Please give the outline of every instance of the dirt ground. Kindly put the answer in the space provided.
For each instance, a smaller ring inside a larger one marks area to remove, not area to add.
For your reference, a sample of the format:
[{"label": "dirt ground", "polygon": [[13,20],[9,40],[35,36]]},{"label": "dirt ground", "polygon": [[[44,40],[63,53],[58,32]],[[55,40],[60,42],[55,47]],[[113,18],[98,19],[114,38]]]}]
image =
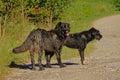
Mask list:
[{"label": "dirt ground", "polygon": [[[103,38],[99,41],[98,41],[94,44],[96,48],[94,52],[91,54],[86,56],[85,65],[81,65],[79,56],[78,58],[74,58],[66,60],[62,60],[62,62],[66,64],[66,67],[64,68],[59,68],[58,65],[53,65],[52,64],[53,68],[45,68],[45,70],[41,71],[33,71],[29,69],[25,68],[26,69],[13,68],[13,72],[7,76],[4,77],[4,80],[120,80],[120,15],[114,15],[116,16],[111,16],[100,19],[94,22],[93,21],[93,26],[101,31]],[[54,63],[54,61],[51,62]],[[38,67],[38,65],[35,66]]]}]

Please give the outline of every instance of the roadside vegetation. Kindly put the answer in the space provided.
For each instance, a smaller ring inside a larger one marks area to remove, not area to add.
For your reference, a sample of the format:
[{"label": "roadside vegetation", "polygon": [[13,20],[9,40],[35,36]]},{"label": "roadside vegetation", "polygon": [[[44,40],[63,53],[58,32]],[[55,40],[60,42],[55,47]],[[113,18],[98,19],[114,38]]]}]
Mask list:
[{"label": "roadside vegetation", "polygon": [[[15,47],[19,45],[24,41],[31,30],[40,27],[38,28],[43,28],[47,30],[54,28],[54,25],[59,21],[63,21],[67,22],[71,24],[71,33],[79,32],[85,30],[86,30],[93,26],[91,25],[93,21],[102,17],[106,16],[120,13],[120,4],[119,0],[75,0],[76,1],[70,0],[25,0],[0,0],[0,75],[5,73],[9,72],[9,68],[8,65],[13,61],[16,63],[24,63],[30,59],[28,52],[25,52],[21,54],[16,55],[12,53],[12,49]],[[64,59],[72,57],[76,57],[79,56],[78,51],[73,49],[70,49],[66,47],[64,47],[62,53],[62,58]],[[86,52],[87,53],[91,52],[94,49],[93,42],[88,45]]]}]

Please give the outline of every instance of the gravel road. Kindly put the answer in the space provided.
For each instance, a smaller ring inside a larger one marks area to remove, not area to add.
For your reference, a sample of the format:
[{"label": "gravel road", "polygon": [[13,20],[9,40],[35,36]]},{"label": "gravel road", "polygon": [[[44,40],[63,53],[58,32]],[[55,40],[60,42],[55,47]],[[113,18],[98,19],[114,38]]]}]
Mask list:
[{"label": "gravel road", "polygon": [[[96,41],[96,43],[94,44],[96,48],[92,54],[86,56],[85,65],[81,65],[79,57],[78,58],[74,58],[65,60],[62,61],[67,65],[65,68],[59,68],[58,65],[53,65],[52,64],[53,68],[46,68],[45,70],[41,71],[33,71],[29,69],[25,69],[13,68],[13,71],[8,75],[4,77],[4,80],[120,80],[120,15],[113,15],[115,16],[111,16],[103,18],[93,22],[93,26],[101,31],[103,37],[100,41]],[[51,62],[54,63],[54,62],[55,61]],[[36,67],[38,67],[37,64]]]}]

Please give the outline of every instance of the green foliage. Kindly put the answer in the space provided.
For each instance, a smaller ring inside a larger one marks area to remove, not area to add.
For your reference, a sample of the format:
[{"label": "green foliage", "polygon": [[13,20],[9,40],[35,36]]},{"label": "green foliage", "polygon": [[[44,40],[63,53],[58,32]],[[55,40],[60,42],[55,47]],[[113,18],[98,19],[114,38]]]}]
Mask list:
[{"label": "green foliage", "polygon": [[[0,12],[1,20],[0,24],[2,28],[0,31],[1,31],[0,34],[1,32],[1,36],[3,36],[6,25],[7,27],[6,23],[7,24],[6,22],[11,21],[11,19],[16,18],[20,16],[22,16],[20,17],[26,19],[30,21],[34,24],[38,26],[38,25],[41,26],[39,25],[52,27],[55,21],[59,19],[60,19],[61,14],[65,8],[69,5],[68,1],[69,1],[71,0],[4,0],[0,0]],[[67,6],[66,4],[67,3]]]},{"label": "green foliage", "polygon": [[114,0],[114,4],[118,11],[120,11],[120,0]]},{"label": "green foliage", "polygon": [[67,9],[63,16],[63,21],[69,21],[67,22],[71,23],[71,30],[72,34],[74,32],[78,32],[84,30],[85,30],[85,29],[90,27],[92,21],[93,21],[97,18],[105,16],[112,14],[115,14],[117,11],[116,12],[113,4],[113,0],[97,0],[99,1],[93,0],[76,0],[75,2],[71,4],[71,7],[67,8]]},{"label": "green foliage", "polygon": [[35,23],[33,24],[40,24],[38,23],[42,24],[40,23],[45,24],[51,24],[52,25],[54,21],[55,21],[60,18],[60,15],[63,11],[68,5],[64,5],[69,1],[71,0],[36,0],[38,1],[34,0],[29,1],[31,0],[25,0],[25,4],[26,2],[25,7],[25,11],[30,21],[31,20],[33,22]]}]

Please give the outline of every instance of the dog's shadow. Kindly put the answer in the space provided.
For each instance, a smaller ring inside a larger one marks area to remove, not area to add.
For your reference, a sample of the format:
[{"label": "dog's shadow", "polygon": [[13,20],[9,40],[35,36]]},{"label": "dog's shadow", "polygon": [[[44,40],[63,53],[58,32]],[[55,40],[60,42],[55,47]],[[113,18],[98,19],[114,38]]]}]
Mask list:
[{"label": "dog's shadow", "polygon": [[[13,68],[26,69],[31,69],[31,64],[16,64],[13,60],[8,66],[8,67]],[[69,65],[79,65],[79,63],[66,62],[62,64],[65,64],[66,66]],[[56,63],[50,65],[54,66],[56,65],[60,66]],[[46,68],[46,64],[42,64],[44,65],[42,66]],[[35,67],[38,67],[38,64],[35,64]],[[54,68],[54,67],[53,66],[53,68]]]}]

